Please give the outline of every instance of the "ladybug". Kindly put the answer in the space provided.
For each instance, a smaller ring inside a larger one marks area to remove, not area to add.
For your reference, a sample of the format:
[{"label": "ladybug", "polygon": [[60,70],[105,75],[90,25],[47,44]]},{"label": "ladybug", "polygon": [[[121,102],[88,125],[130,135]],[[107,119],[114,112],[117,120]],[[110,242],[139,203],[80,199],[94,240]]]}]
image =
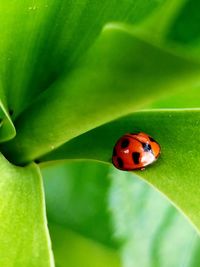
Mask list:
[{"label": "ladybug", "polygon": [[134,170],[138,169],[140,170],[144,170],[146,166],[151,164],[156,161],[160,154],[161,149],[159,144],[150,136],[145,133],[141,132],[139,133],[128,133],[122,136],[116,143],[114,147],[113,152],[112,161],[115,167],[121,170]]}]

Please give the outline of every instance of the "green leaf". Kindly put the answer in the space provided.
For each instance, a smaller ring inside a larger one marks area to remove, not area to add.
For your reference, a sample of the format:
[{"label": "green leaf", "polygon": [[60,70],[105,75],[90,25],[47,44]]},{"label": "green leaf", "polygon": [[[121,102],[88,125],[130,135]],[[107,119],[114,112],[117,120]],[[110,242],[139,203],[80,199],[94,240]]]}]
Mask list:
[{"label": "green leaf", "polygon": [[107,266],[112,267],[120,267],[121,263],[117,251],[104,246],[101,244],[88,239],[80,235],[65,228],[59,226],[55,224],[50,224],[50,230],[55,258],[56,266],[63,267],[72,267],[76,266],[87,267],[103,267]]},{"label": "green leaf", "polygon": [[33,164],[25,168],[17,167],[11,164],[0,154],[0,167],[1,171],[0,190],[0,201],[1,205],[0,212],[0,266],[13,267],[28,267],[26,266],[35,267],[41,267],[54,266],[47,226],[45,215],[45,207],[41,177],[37,166]]},{"label": "green leaf", "polygon": [[188,0],[186,1],[182,1],[182,7],[177,10],[175,16],[170,20],[169,27],[166,29],[165,34],[164,42],[166,44],[174,49],[182,50],[182,54],[189,56],[196,60],[200,59],[199,55],[200,49],[200,31],[199,26],[200,18],[198,12],[200,5],[199,0]]},{"label": "green leaf", "polygon": [[[49,36],[49,29],[52,28],[52,24],[54,24],[54,20],[51,20],[51,16],[52,10],[53,7],[49,0],[38,0],[34,1],[26,0],[20,2],[15,0],[9,3],[3,0],[0,4],[0,11],[1,21],[0,32],[1,36],[0,45],[0,61],[1,65],[0,69],[2,77],[2,80],[6,95],[7,95],[8,107],[13,110],[13,117],[16,117],[32,100],[40,91],[46,89],[42,87],[47,74],[43,71],[44,69],[43,61],[46,57],[46,52],[41,58],[44,49],[48,47],[46,46],[47,40],[47,36]],[[52,18],[54,18],[53,13]]]},{"label": "green leaf", "polygon": [[125,26],[111,25],[105,28],[96,43],[80,66],[68,77],[63,78],[47,91],[28,109],[17,119],[15,124],[18,134],[11,142],[7,143],[1,148],[10,160],[19,164],[32,160],[52,150],[61,145],[70,139],[113,119],[139,108],[144,107],[151,103],[155,98],[163,95],[169,91],[173,92],[190,86],[199,82],[200,65],[181,58],[137,38]]},{"label": "green leaf", "polygon": [[79,59],[91,45],[105,23],[112,21],[120,21],[132,23],[137,23],[142,20],[151,13],[154,9],[166,0],[151,0],[144,3],[140,0],[123,0],[119,2],[116,0],[109,1],[103,0],[100,2],[96,1],[78,0],[71,1],[51,0],[25,0],[20,2],[16,0],[9,2],[2,0],[0,4],[0,12],[1,20],[0,33],[1,37],[0,44],[0,54],[1,72],[3,77],[3,81],[8,97],[8,107],[14,111],[14,117],[18,116],[41,92],[49,88],[49,86],[63,74],[72,70]]},{"label": "green leaf", "polygon": [[[170,267],[182,266],[191,267],[197,267],[200,260],[200,239],[196,232],[182,215],[159,193],[132,173],[119,171],[109,165],[91,161],[77,161],[75,162],[62,163],[44,169],[42,172],[44,177],[47,203],[48,218],[50,222],[50,232],[52,239],[56,263],[60,266],[79,266],[81,261],[81,266],[86,265],[98,266],[104,263],[107,266],[113,266],[105,262],[105,256],[113,255],[113,259],[117,258],[117,254],[111,253],[109,240],[112,235],[120,246],[119,250],[124,267],[131,267],[133,262],[135,266],[150,267]],[[91,251],[90,264],[84,256],[88,254],[87,249]],[[112,222],[104,217],[105,209],[107,209]],[[111,231],[106,231],[105,224],[112,225]],[[82,230],[86,228],[85,222],[88,221],[88,232]],[[102,248],[105,253],[98,255],[95,253],[101,251]],[[71,225],[68,222],[74,219]],[[104,180],[110,180],[106,184]],[[95,177],[95,170],[97,170],[97,174]],[[98,207],[101,202],[101,209]],[[83,195],[88,196],[83,199]],[[95,262],[95,257],[99,259]],[[103,239],[98,237],[102,235]],[[107,194],[103,193],[103,189]],[[76,232],[71,231],[72,228]]]},{"label": "green leaf", "polygon": [[14,137],[16,133],[15,130],[15,128],[10,117],[9,112],[7,106],[6,99],[2,84],[0,84],[0,142],[6,141]]},{"label": "green leaf", "polygon": [[158,100],[156,100],[151,104],[150,104],[148,108],[163,108],[161,109],[168,108],[174,108],[178,109],[185,108],[199,108],[200,98],[200,87],[198,86],[199,87],[189,88],[187,90],[183,90],[177,93],[175,92],[171,94],[163,96],[163,97]]},{"label": "green leaf", "polygon": [[[184,0],[176,0],[172,1],[170,0],[166,0],[163,4],[158,7],[151,15],[147,17],[147,19],[143,21],[138,26],[134,27],[135,29],[140,35],[145,36],[145,38],[158,44],[159,43],[165,46],[169,45],[168,41],[166,45],[166,35],[167,35],[172,23],[177,16],[177,13],[179,13],[181,9],[184,4]],[[174,46],[173,49],[175,48]]]},{"label": "green leaf", "polygon": [[4,142],[9,140],[13,138],[16,134],[15,128],[13,123],[7,110],[4,105],[2,101],[0,99],[0,142]]},{"label": "green leaf", "polygon": [[165,110],[138,112],[107,124],[82,135],[67,143],[59,149],[46,156],[45,160],[81,158],[94,159],[106,162],[111,162],[112,153],[113,147],[117,139],[126,132],[144,131],[152,136],[160,143],[162,153],[160,159],[152,166],[143,171],[137,171],[137,175],[146,179],[149,183],[153,185],[166,195],[171,201],[187,215],[197,228],[200,228],[200,215],[199,200],[200,190],[199,173],[200,171],[198,162],[200,146],[199,140],[200,130],[199,126],[200,118],[200,109],[192,110]]},{"label": "green leaf", "polygon": [[110,192],[110,208],[112,211],[115,228],[116,237],[120,240],[124,240],[121,251],[122,255],[123,267],[130,267],[134,261],[136,266],[149,267],[175,267],[179,266],[192,267],[197,267],[200,260],[200,241],[199,236],[187,221],[164,197],[145,182],[139,179],[131,173],[118,171],[113,168],[110,174],[112,181],[112,186]]},{"label": "green leaf", "polygon": [[47,207],[48,221],[67,227],[78,233],[108,246],[116,247],[116,243],[112,236],[111,218],[109,210],[107,208],[107,198],[110,185],[110,181],[108,178],[108,174],[109,170],[106,166],[93,163],[88,165],[84,162],[74,162],[69,165],[51,166],[52,167],[42,169],[42,175],[44,178],[45,192],[47,203]]},{"label": "green leaf", "polygon": [[174,41],[183,44],[189,44],[192,46],[196,46],[200,44],[200,31],[199,27],[200,19],[198,9],[199,11],[200,6],[200,2],[197,0],[187,0],[183,6],[180,10],[179,13],[171,24],[171,26],[169,30],[168,36],[167,36],[170,41]]}]

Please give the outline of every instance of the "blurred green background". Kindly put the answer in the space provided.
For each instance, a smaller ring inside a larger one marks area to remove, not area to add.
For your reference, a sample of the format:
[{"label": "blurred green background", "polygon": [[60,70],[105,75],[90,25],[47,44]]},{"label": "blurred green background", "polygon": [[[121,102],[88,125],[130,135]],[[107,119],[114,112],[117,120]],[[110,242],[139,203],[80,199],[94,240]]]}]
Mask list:
[{"label": "blurred green background", "polygon": [[173,206],[166,197],[139,178],[131,173],[119,171],[109,165],[100,163],[95,161],[87,161],[82,161],[63,163],[43,169],[42,172],[44,180],[47,208],[48,220],[55,258],[56,266],[63,266],[100,267],[98,266],[115,267],[122,266],[129,267],[140,266],[145,267],[149,266],[156,267],[171,267],[184,266],[197,267],[200,263],[200,240],[196,232],[184,216],[184,215]]}]

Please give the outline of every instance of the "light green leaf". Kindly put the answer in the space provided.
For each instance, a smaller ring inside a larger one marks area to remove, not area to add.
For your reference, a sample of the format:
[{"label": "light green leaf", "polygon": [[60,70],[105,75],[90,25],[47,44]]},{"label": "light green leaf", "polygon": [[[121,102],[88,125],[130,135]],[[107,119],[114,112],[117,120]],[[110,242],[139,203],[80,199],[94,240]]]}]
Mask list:
[{"label": "light green leaf", "polygon": [[94,159],[106,162],[111,162],[112,153],[113,147],[117,139],[126,132],[144,131],[152,136],[160,143],[162,152],[160,159],[152,166],[143,171],[137,171],[137,175],[142,177],[152,184],[167,196],[178,207],[183,211],[198,228],[200,228],[200,210],[199,206],[200,186],[199,174],[200,170],[198,162],[200,146],[199,138],[200,132],[200,109],[192,110],[163,110],[142,112],[138,112],[107,124],[82,135],[67,143],[62,147],[45,158],[47,160],[80,158]]},{"label": "light green leaf", "polygon": [[56,266],[61,267],[79,267],[77,266],[86,267],[103,267],[107,266],[112,267],[121,267],[121,264],[119,256],[116,250],[106,247],[101,244],[86,238],[80,235],[65,228],[59,226],[55,224],[50,224],[50,233],[51,235]]},{"label": "light green leaf", "polygon": [[132,23],[137,23],[142,20],[158,6],[166,0],[152,0],[148,1],[134,0],[123,0],[119,2],[116,0],[109,1],[103,0],[100,2],[96,1],[78,0],[68,1],[70,0],[28,0],[20,1],[14,0],[10,2],[2,0],[0,4],[0,15],[1,19],[0,32],[1,37],[0,44],[0,69],[5,89],[8,96],[8,107],[14,111],[13,116],[16,118],[33,100],[42,91],[46,90],[56,80],[61,77],[63,73],[70,72],[74,67],[79,59],[91,45],[105,23],[112,21],[120,21]]},{"label": "light green leaf", "polygon": [[9,112],[7,106],[6,99],[2,84],[0,82],[0,142],[6,141],[14,137],[16,133],[15,130],[15,128],[10,117]]},{"label": "light green leaf", "polygon": [[[112,234],[118,244],[121,252],[122,266],[127,267],[139,266],[146,267],[175,267],[179,266],[192,267],[197,267],[200,259],[200,239],[196,232],[182,215],[164,197],[145,182],[139,179],[132,173],[119,171],[109,165],[90,161],[78,161],[74,162],[62,163],[47,168],[42,171],[44,178],[47,203],[48,218],[50,222],[50,231],[52,239],[56,263],[60,266],[79,266],[81,261],[85,265],[89,264],[83,255],[87,254],[85,250],[89,247],[92,252],[94,248],[104,249],[109,254],[97,255],[95,252],[89,253],[100,260],[93,262],[93,257],[90,257],[91,264],[95,266],[104,263],[105,258],[104,255],[109,255],[111,250],[109,241]],[[107,209],[112,222],[104,217],[105,209]],[[105,231],[105,224],[112,226],[111,231]],[[86,220],[89,226],[88,231],[84,231]],[[73,223],[70,226],[69,222],[74,217]],[[104,239],[98,238],[101,234]],[[95,170],[97,170],[97,176],[95,176]],[[98,207],[101,202],[101,209]],[[104,182],[109,179],[109,183]],[[104,190],[108,194],[102,193]],[[83,195],[87,196],[83,200]],[[72,228],[76,233],[71,231]],[[95,228],[96,234],[93,231]]]},{"label": "light green leaf", "polygon": [[178,109],[185,108],[199,108],[200,106],[200,90],[199,85],[198,87],[188,88],[187,90],[183,90],[177,93],[177,92],[171,93],[173,94],[166,95],[162,97],[158,100],[156,100],[152,103],[150,104],[148,108],[163,108],[161,109],[168,108],[174,108]]},{"label": "light green leaf", "polygon": [[17,136],[11,142],[7,143],[1,148],[10,160],[21,164],[37,158],[61,145],[70,139],[104,123],[139,108],[144,107],[151,103],[155,98],[164,95],[167,91],[172,92],[177,91],[183,88],[187,88],[192,84],[198,84],[200,71],[200,65],[183,59],[135,37],[131,31],[127,30],[127,26],[111,25],[105,28],[100,37],[80,67],[68,77],[60,81],[47,91],[24,113],[17,119],[15,124],[18,132]]},{"label": "light green leaf", "polygon": [[13,123],[7,110],[4,105],[2,101],[0,99],[0,142],[4,142],[9,140],[13,138],[16,134],[15,128]]},{"label": "light green leaf", "polygon": [[42,174],[44,178],[45,193],[47,201],[47,207],[48,221],[64,226],[86,237],[102,243],[107,246],[115,247],[118,245],[113,238],[112,226],[111,221],[111,216],[107,206],[108,191],[110,186],[110,181],[108,177],[109,170],[106,166],[93,163],[89,165],[84,162],[73,162],[69,165],[60,165],[55,168],[55,166],[42,169]]},{"label": "light green leaf", "polygon": [[50,267],[54,266],[47,226],[45,215],[45,207],[41,177],[37,166],[33,164],[25,168],[17,167],[11,164],[0,154],[0,167],[1,171],[0,190],[0,201],[1,205],[0,210],[0,266],[13,267]]},{"label": "light green leaf", "polygon": [[[33,1],[29,0],[19,1],[15,0],[8,2],[3,0],[0,4],[0,13],[1,19],[0,32],[1,36],[0,45],[0,61],[1,65],[0,69],[4,88],[7,96],[8,107],[13,111],[13,117],[15,118],[32,100],[40,91],[45,89],[43,86],[46,76],[50,74],[43,71],[45,66],[43,62],[49,53],[47,45],[47,36],[49,36],[49,31],[55,21],[53,19],[57,10],[53,10],[52,1],[40,0]],[[42,52],[46,49],[46,53]]]},{"label": "light green leaf", "polygon": [[121,250],[123,263],[123,267],[132,267],[136,266],[149,267],[175,267],[179,266],[190,267],[197,267],[200,260],[200,241],[199,236],[191,226],[185,219],[162,195],[131,173],[118,171],[113,168],[111,171],[112,186],[110,192],[110,207],[112,211],[115,228],[116,237],[120,240],[124,240]]}]

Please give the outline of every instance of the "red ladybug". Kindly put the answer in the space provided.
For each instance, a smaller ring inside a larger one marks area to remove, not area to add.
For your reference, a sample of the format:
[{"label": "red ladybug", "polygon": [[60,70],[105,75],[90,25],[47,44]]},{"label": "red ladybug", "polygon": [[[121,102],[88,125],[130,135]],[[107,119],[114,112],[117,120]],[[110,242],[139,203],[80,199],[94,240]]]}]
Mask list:
[{"label": "red ladybug", "polygon": [[146,166],[151,164],[155,161],[156,161],[160,154],[161,149],[159,144],[151,137],[145,133],[141,132],[139,133],[130,133],[126,134],[119,139],[115,145],[113,152],[112,161],[115,167],[121,170],[134,170],[138,169],[143,170]]}]

